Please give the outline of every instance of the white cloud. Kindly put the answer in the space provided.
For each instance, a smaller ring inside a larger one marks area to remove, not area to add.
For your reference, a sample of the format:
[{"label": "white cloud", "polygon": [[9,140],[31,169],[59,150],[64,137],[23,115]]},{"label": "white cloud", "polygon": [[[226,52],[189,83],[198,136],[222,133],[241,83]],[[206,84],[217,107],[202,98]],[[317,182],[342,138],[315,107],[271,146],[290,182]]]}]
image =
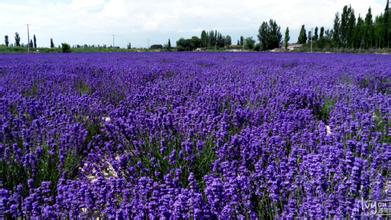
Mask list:
[{"label": "white cloud", "polygon": [[46,0],[21,2],[8,0],[3,0],[0,4],[2,11],[0,15],[0,36],[7,34],[13,37],[13,33],[17,31],[21,33],[22,41],[26,42],[25,35],[26,31],[25,24],[32,23],[31,32],[37,34],[38,44],[49,45],[49,38],[53,36],[55,43],[68,42],[75,44],[87,43],[92,44],[111,44],[112,34],[116,34],[118,43],[123,47],[130,41],[136,46],[146,46],[149,38],[152,43],[164,43],[170,36],[173,42],[180,36],[186,37],[197,34],[203,29],[210,29],[215,28],[220,30],[225,34],[231,34],[235,40],[240,34],[255,36],[261,22],[273,18],[284,28],[288,25],[294,35],[303,23],[308,27],[317,26],[331,27],[335,12],[340,11],[344,5],[352,5],[357,14],[365,16],[368,6],[372,7],[373,14],[377,15],[382,12],[386,1],[376,0],[324,0],[320,1],[304,0],[277,1],[273,0],[195,0],[191,1],[183,0],[168,0],[164,1],[150,0],[84,0],[52,1]]}]

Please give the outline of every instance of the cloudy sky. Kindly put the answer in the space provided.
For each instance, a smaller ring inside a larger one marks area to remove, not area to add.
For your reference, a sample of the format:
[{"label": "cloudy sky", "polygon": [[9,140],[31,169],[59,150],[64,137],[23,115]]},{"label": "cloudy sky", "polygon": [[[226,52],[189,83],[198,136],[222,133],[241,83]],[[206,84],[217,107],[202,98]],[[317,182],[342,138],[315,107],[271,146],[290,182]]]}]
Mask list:
[{"label": "cloudy sky", "polygon": [[380,14],[385,6],[387,0],[288,0],[284,1],[268,0],[120,0],[0,0],[0,36],[10,35],[10,42],[14,41],[14,33],[19,31],[23,43],[27,42],[26,23],[31,24],[30,33],[37,35],[38,46],[49,46],[49,39],[53,38],[55,43],[67,42],[71,44],[112,44],[112,35],[115,34],[115,44],[124,47],[130,42],[137,47],[143,47],[157,43],[165,43],[169,37],[173,43],[180,37],[188,37],[199,34],[202,29],[217,29],[223,33],[231,35],[235,43],[240,35],[256,37],[258,28],[262,21],[274,18],[284,31],[286,26],[290,27],[292,41],[296,41],[300,26],[304,24],[308,27],[320,26],[331,27],[335,12],[340,11],[344,5],[351,4],[357,14],[365,15],[370,5],[374,15]]}]

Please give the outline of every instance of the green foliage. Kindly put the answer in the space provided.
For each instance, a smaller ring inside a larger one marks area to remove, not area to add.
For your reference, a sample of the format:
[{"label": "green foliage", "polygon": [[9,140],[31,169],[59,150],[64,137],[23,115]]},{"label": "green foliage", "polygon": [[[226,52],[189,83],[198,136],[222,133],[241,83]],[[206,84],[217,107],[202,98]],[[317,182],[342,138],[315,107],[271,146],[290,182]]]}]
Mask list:
[{"label": "green foliage", "polygon": [[192,48],[191,39],[187,39],[181,38],[176,42],[177,48],[177,50],[180,51],[191,51],[195,48]]},{"label": "green foliage", "polygon": [[76,89],[78,92],[80,96],[85,95],[90,95],[92,93],[90,88],[89,85],[82,80],[77,80],[75,84]]},{"label": "green foliage", "polygon": [[209,37],[205,30],[203,30],[201,34],[201,45],[203,48],[207,48],[208,46]]},{"label": "green foliage", "polygon": [[307,42],[307,38],[305,26],[306,25],[302,25],[298,39],[298,44],[304,44]]},{"label": "green foliage", "polygon": [[391,136],[387,134],[390,127],[390,121],[385,117],[383,117],[380,111],[375,111],[374,115],[375,125],[375,130],[382,133],[383,134],[382,141],[384,143],[391,144]]},{"label": "green foliage", "polygon": [[50,48],[54,48],[55,47],[52,37],[50,40]]},{"label": "green foliage", "polygon": [[69,44],[65,43],[60,44],[62,45],[62,52],[65,53],[70,53],[71,52],[71,48]]},{"label": "green foliage", "polygon": [[318,27],[315,27],[314,36],[313,37],[313,41],[317,41],[319,39],[318,32]]},{"label": "green foliage", "polygon": [[8,35],[5,35],[5,46],[8,47],[9,43],[9,39]]},{"label": "green foliage", "polygon": [[323,122],[328,123],[328,122],[330,118],[330,113],[332,109],[335,105],[336,101],[333,99],[326,99],[323,104],[322,106],[315,106],[317,107],[313,109],[313,112],[316,117],[318,120],[322,120]]},{"label": "green foliage", "polygon": [[389,48],[391,40],[391,19],[389,5],[389,1],[387,1],[386,7],[383,14],[377,15],[373,21],[373,18],[371,8],[369,8],[367,13],[364,19],[359,16],[356,20],[354,12],[351,6],[344,6],[340,20],[337,12],[334,22],[333,33],[333,47],[352,48],[361,48],[365,49],[372,48]]},{"label": "green foliage", "polygon": [[287,27],[285,32],[284,41],[284,46],[286,50],[288,47],[289,42],[290,38],[289,33],[289,28]]},{"label": "green foliage", "polygon": [[244,48],[248,50],[253,50],[255,46],[255,40],[251,37],[249,37],[245,39],[244,42]]},{"label": "green foliage", "polygon": [[37,42],[35,34],[33,36],[33,46],[36,50],[37,46]]},{"label": "green foliage", "polygon": [[[207,33],[204,29],[201,33],[201,36],[197,40],[198,47],[194,47],[196,48],[200,48],[215,49],[223,48],[232,44],[232,40],[230,36],[229,35],[225,36],[216,30],[212,30],[208,32]],[[193,45],[195,41],[192,37]]]},{"label": "green foliage", "polygon": [[163,49],[163,45],[159,44],[154,44],[150,46],[150,49],[153,50],[159,50]]},{"label": "green foliage", "polygon": [[270,18],[269,23],[265,22],[262,23],[258,31],[258,38],[261,44],[262,51],[263,50],[268,50],[276,48],[279,48],[282,40],[282,35],[280,31],[280,26],[277,25],[276,21],[275,21],[271,19]]},{"label": "green foliage", "polygon": [[16,47],[20,47],[20,37],[18,32],[16,32],[15,35],[15,45]]},{"label": "green foliage", "polygon": [[335,47],[340,47],[341,44],[340,39],[340,20],[339,13],[336,13],[334,21],[333,32],[333,43]]}]

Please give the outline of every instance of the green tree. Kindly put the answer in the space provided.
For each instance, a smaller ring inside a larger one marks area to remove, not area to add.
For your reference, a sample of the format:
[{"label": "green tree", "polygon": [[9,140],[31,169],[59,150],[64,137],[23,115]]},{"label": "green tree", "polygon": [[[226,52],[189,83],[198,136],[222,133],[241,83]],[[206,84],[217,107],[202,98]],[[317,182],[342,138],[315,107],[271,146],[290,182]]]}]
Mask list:
[{"label": "green tree", "polygon": [[167,49],[170,51],[172,48],[171,43],[169,38],[168,40],[167,47]]},{"label": "green tree", "polygon": [[320,33],[319,40],[323,40],[324,38],[324,34],[325,30],[324,27],[321,27],[320,29]]},{"label": "green tree", "polygon": [[288,47],[288,46],[290,38],[289,33],[289,28],[287,27],[285,32],[284,41],[284,46],[287,51]]},{"label": "green tree", "polygon": [[62,52],[65,53],[70,53],[71,52],[71,48],[69,44],[65,43],[63,43],[61,44]]},{"label": "green tree", "polygon": [[384,15],[382,14],[380,15],[375,17],[374,26],[374,46],[377,48],[383,48],[384,46]]},{"label": "green tree", "polygon": [[270,49],[279,48],[281,45],[282,40],[281,27],[277,25],[277,24],[275,20],[271,20],[270,19],[269,24],[271,28],[270,39]]},{"label": "green tree", "polygon": [[5,35],[5,46],[8,47],[9,43],[9,39],[8,35]]},{"label": "green tree", "polygon": [[225,36],[225,46],[229,47],[230,46],[232,45],[232,39],[230,35],[226,35],[228,36]]},{"label": "green tree", "polygon": [[30,40],[29,45],[30,48],[33,48],[34,47],[33,40]]},{"label": "green tree", "polygon": [[251,37],[247,37],[249,38],[245,38],[244,43],[244,48],[248,50],[253,50],[255,46],[255,40]]},{"label": "green tree", "polygon": [[129,42],[127,45],[127,49],[130,50],[132,47],[131,43]]},{"label": "green tree", "polygon": [[240,44],[243,48],[244,44],[244,37],[242,36],[240,36]]},{"label": "green tree", "polygon": [[353,9],[350,7],[348,8],[350,8],[349,12],[350,12],[349,16],[348,25],[348,34],[347,38],[348,42],[348,47],[353,48],[354,46],[355,38],[356,20],[355,14]]},{"label": "green tree", "polygon": [[357,23],[354,34],[354,48],[363,48],[365,44],[364,37],[362,36],[365,36],[365,24],[363,19],[362,19],[360,15],[357,20]]},{"label": "green tree", "polygon": [[354,41],[355,22],[356,22],[354,11],[351,6],[344,6],[343,11],[341,17],[340,31],[340,35],[341,43],[343,47],[353,47]]},{"label": "green tree", "polygon": [[269,23],[265,22],[262,23],[258,31],[258,38],[261,44],[261,49],[263,50],[267,50],[276,48],[280,47],[282,39],[282,35],[280,31],[281,27],[277,25],[276,21],[275,21],[271,19],[270,18]]},{"label": "green tree", "polygon": [[333,45],[336,47],[340,47],[341,45],[341,37],[340,33],[341,23],[338,11],[335,16],[333,28],[333,32],[332,37]]},{"label": "green tree", "polygon": [[20,47],[20,41],[21,39],[17,31],[15,34],[15,45],[16,47]]},{"label": "green tree", "polygon": [[200,47],[201,46],[201,42],[200,38],[196,37],[198,36],[193,36],[191,39],[190,43],[190,47],[191,49],[189,50],[193,50]]},{"label": "green tree", "polygon": [[177,50],[180,51],[191,51],[192,49],[191,43],[191,39],[187,39],[181,38],[176,42],[177,46]]},{"label": "green tree", "polygon": [[298,39],[298,44],[306,44],[307,40],[306,29],[305,30],[305,25],[302,25]]},{"label": "green tree", "polygon": [[318,27],[315,27],[313,39],[313,41],[317,41],[319,37],[318,32]]},{"label": "green tree", "polygon": [[37,46],[37,43],[35,33],[33,36],[33,46],[36,50]]},{"label": "green tree", "polygon": [[270,35],[269,37],[270,31],[270,27],[269,27],[267,22],[263,22],[260,27],[258,33],[259,31],[258,38],[259,39],[261,46],[261,50],[267,50],[269,48],[269,44],[270,40],[269,41]]},{"label": "green tree", "polygon": [[389,0],[387,0],[386,6],[385,8],[384,15],[383,19],[384,19],[383,23],[384,35],[384,46],[389,48],[390,46],[391,30],[390,30],[391,25],[389,24],[390,22],[390,15]]},{"label": "green tree", "polygon": [[324,48],[325,42],[325,38],[324,34],[325,36],[325,31],[324,27],[321,27],[320,30],[319,41],[318,39],[317,46],[320,48]]},{"label": "green tree", "polygon": [[201,34],[201,46],[204,48],[208,47],[208,35],[204,29]]},{"label": "green tree", "polygon": [[365,18],[365,25],[364,44],[365,48],[369,48],[373,47],[374,35],[374,29],[372,17],[371,8],[369,8]]},{"label": "green tree", "polygon": [[54,48],[55,47],[52,37],[50,40],[50,48]]}]

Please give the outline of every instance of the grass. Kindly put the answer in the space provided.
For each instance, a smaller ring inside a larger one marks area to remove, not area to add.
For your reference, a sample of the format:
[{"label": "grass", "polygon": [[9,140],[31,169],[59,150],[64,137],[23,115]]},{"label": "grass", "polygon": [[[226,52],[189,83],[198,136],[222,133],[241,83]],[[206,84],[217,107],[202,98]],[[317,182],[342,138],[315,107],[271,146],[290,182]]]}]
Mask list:
[{"label": "grass", "polygon": [[375,126],[375,130],[382,133],[383,135],[383,137],[381,141],[384,143],[391,144],[391,138],[388,134],[390,123],[387,119],[388,118],[383,118],[381,112],[377,110],[374,114]]},{"label": "grass", "polygon": [[334,99],[326,99],[323,104],[323,105],[314,109],[313,108],[313,112],[317,119],[322,121],[327,124],[330,118],[330,113],[333,107],[335,106],[336,102]]}]

